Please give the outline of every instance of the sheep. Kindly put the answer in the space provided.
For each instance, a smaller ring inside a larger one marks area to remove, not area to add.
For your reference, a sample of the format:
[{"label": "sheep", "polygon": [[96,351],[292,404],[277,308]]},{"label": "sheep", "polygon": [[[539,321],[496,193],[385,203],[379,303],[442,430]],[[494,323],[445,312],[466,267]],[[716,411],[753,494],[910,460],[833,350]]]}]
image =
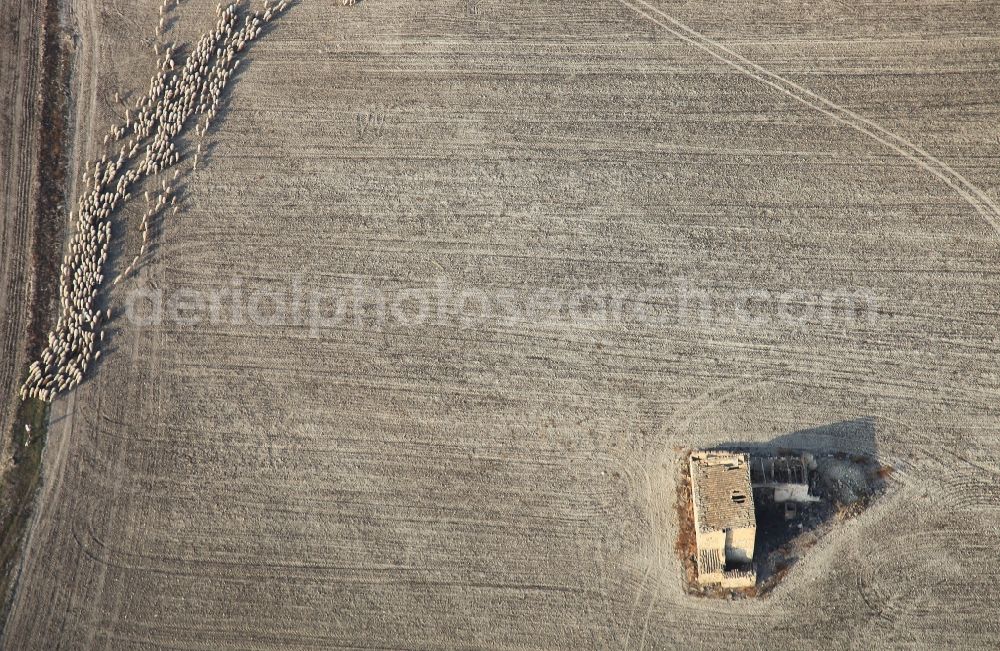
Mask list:
[{"label": "sheep", "polygon": [[[49,333],[47,350],[21,391],[52,391],[50,397],[82,381],[82,374],[89,362],[100,357],[96,344],[104,340],[104,331],[96,332],[98,323],[111,317],[111,310],[97,311],[92,307],[107,276],[103,270],[108,257],[112,214],[119,206],[132,200],[131,185],[182,160],[173,140],[183,130],[185,122],[195,113],[207,116],[203,123],[194,124],[193,131],[202,139],[207,133],[212,119],[217,115],[223,90],[240,63],[236,54],[261,33],[261,27],[289,5],[287,0],[277,4],[267,1],[264,10],[244,15],[244,27],[238,30],[236,8],[234,4],[217,6],[219,20],[214,29],[199,40],[185,62],[175,60],[176,43],[161,46],[158,41],[153,44],[159,70],[151,76],[148,94],[137,97],[133,106],[126,106],[124,124],[112,126],[104,143],[131,136],[113,161],[107,155],[89,164],[83,176],[85,188],[79,199],[79,212],[70,212],[76,228],[60,271],[59,298],[61,310],[54,332]],[[149,222],[155,211],[169,204],[176,216],[180,208],[172,186],[161,180],[162,192],[154,203],[149,191],[144,192],[148,208],[141,222],[142,243],[138,254],[128,267],[111,281],[114,286],[134,271],[149,242]],[[166,27],[165,16],[171,0],[164,0],[157,35]],[[199,141],[191,166],[196,171],[203,151]],[[115,92],[115,102],[122,103],[121,95]],[[175,170],[172,179],[178,179],[181,170]],[[145,157],[135,160],[144,149]]]}]

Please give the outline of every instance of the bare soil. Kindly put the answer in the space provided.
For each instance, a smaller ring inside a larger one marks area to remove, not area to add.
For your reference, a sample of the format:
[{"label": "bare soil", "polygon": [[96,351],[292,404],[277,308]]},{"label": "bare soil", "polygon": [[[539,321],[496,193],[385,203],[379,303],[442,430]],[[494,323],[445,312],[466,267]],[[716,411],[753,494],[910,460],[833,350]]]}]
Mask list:
[{"label": "bare soil", "polygon": [[35,226],[34,217],[38,199],[41,108],[39,98],[43,77],[42,61],[43,51],[44,2],[35,0],[22,3],[5,3],[0,10],[0,28],[6,36],[0,44],[0,360],[0,433],[2,437],[3,467],[8,467],[10,455],[9,435],[17,409],[16,388],[24,373],[25,341],[28,325],[33,282],[31,271]]},{"label": "bare soil", "polygon": [[20,550],[32,512],[32,501],[39,482],[41,452],[45,441],[47,406],[36,401],[19,402],[15,395],[25,373],[25,355],[37,355],[51,320],[65,225],[66,181],[65,121],[67,116],[70,67],[69,45],[61,25],[60,4],[57,0],[13,3],[0,9],[0,25],[9,38],[0,47],[4,77],[1,102],[4,147],[0,154],[0,168],[3,174],[0,196],[4,206],[0,270],[0,316],[6,317],[0,324],[4,363],[0,365],[0,440],[3,444],[0,459],[0,614],[4,622],[19,572]]},{"label": "bare soil", "polygon": [[[137,276],[107,293],[117,316],[96,375],[53,405],[38,499],[3,643],[6,648],[314,649],[323,648],[714,648],[732,638],[751,648],[991,648],[1000,632],[994,613],[1000,583],[999,376],[1000,249],[991,206],[999,199],[998,4],[820,3],[461,2],[366,3],[300,2],[250,51],[197,172],[184,172],[182,210],[158,226],[155,251]],[[848,455],[871,452],[893,468],[891,493],[817,541],[766,599],[712,600],[689,596],[677,553],[675,450],[739,441],[762,443],[823,427],[823,443]],[[133,98],[149,84],[159,3],[67,0],[75,49],[68,184],[78,189],[84,163],[103,154],[106,129],[123,118],[113,93]],[[455,307],[417,324],[395,318],[309,327],[309,297],[328,291],[435,292],[442,285],[488,293],[615,287],[629,289],[626,319],[539,318],[515,323],[500,314],[461,320]],[[125,317],[139,290],[171,297],[236,292],[241,306],[301,295],[304,313],[268,325],[232,315],[191,323],[180,310],[154,323]],[[166,39],[188,42],[213,23],[215,2],[188,0],[172,11]],[[827,317],[815,307],[843,287],[876,297]],[[121,214],[120,250],[135,251],[140,206]],[[684,287],[710,308],[706,317],[682,309]],[[862,421],[870,427],[864,441],[837,424]]]}]

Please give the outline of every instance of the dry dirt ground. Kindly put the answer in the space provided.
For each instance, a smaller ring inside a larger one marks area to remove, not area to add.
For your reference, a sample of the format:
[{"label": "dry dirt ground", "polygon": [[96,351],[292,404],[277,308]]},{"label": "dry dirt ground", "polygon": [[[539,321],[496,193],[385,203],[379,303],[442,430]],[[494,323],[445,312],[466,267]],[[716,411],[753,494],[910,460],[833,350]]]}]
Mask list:
[{"label": "dry dirt ground", "polygon": [[[39,501],[4,642],[9,649],[583,648],[714,648],[732,638],[756,648],[990,648],[999,637],[1000,435],[998,185],[1000,181],[1000,4],[888,2],[402,2],[367,0],[354,7],[304,0],[252,49],[199,171],[184,176],[183,210],[163,223],[156,250],[138,275],[109,294],[118,314],[96,376],[55,405]],[[895,469],[889,496],[821,541],[767,599],[731,602],[688,597],[673,550],[675,449],[733,441],[760,442],[837,422],[802,437],[846,451],[872,445]],[[187,298],[239,285],[246,294],[349,290],[359,282],[371,292],[440,287],[531,295],[536,289],[627,288],[626,307],[657,317],[590,321],[554,315],[516,324],[495,315],[459,321],[452,310],[421,325],[330,323],[314,332],[294,317],[270,328],[231,317],[152,324],[122,316],[136,289]],[[140,93],[153,71],[153,2],[70,0],[76,33],[74,174],[93,156],[116,114],[112,93]],[[870,292],[876,308],[816,317],[808,303],[838,288]],[[210,24],[214,2],[191,0],[177,8],[169,37],[188,42]],[[685,286],[713,308],[704,320],[670,302]],[[774,295],[793,291],[792,318],[777,318]]]},{"label": "dry dirt ground", "polygon": [[[17,389],[25,368],[25,334],[28,328],[31,287],[31,252],[34,234],[37,183],[40,106],[39,96],[42,67],[42,35],[44,2],[39,0],[0,3],[0,96],[0,361],[0,437],[6,442],[15,414]],[[5,449],[0,460],[0,472],[7,467],[10,452]]]}]

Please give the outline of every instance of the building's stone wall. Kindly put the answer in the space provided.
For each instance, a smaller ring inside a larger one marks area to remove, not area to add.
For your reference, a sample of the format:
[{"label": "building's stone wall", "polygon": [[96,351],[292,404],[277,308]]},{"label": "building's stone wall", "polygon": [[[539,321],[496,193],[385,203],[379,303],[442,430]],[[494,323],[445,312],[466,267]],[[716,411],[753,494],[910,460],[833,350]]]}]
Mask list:
[{"label": "building's stone wall", "polygon": [[756,527],[747,527],[743,528],[731,530],[731,535],[727,536],[729,539],[725,547],[725,554],[727,563],[749,563],[753,559],[756,531]]}]

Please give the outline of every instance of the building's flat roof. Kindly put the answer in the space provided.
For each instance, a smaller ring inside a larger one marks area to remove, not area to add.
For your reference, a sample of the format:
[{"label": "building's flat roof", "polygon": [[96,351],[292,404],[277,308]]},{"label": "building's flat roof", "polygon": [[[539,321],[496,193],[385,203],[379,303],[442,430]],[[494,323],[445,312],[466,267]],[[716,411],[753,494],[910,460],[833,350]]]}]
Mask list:
[{"label": "building's flat roof", "polygon": [[695,521],[698,531],[705,532],[756,526],[752,489],[750,479],[749,458],[748,454],[714,451],[692,452],[690,463]]}]

